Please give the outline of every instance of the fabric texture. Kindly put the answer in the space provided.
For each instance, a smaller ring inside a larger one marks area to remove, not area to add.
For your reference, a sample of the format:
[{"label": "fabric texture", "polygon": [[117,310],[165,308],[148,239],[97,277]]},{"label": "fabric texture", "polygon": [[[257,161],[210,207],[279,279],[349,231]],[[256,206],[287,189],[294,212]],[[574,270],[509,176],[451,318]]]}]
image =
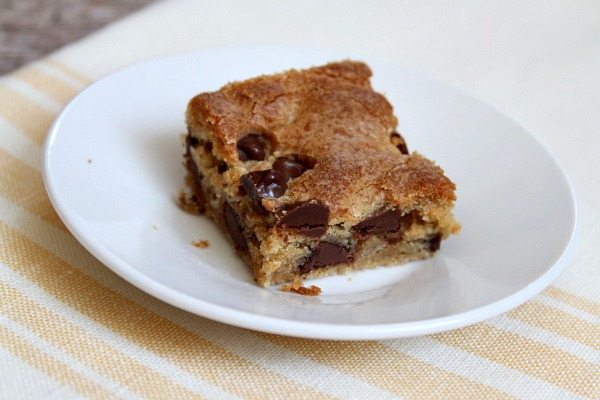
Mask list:
[{"label": "fabric texture", "polygon": [[[600,186],[598,182],[600,139],[600,73],[600,6],[594,2],[412,2],[374,1],[234,2],[183,0],[157,3],[45,58],[0,78],[0,399],[143,398],[302,398],[421,399],[508,398],[541,399],[600,398]],[[538,135],[564,166],[576,190],[581,218],[579,241],[573,260],[557,281],[532,300],[505,314],[467,328],[425,337],[365,342],[337,342],[298,339],[255,332],[220,324],[171,307],[134,288],[98,262],[71,236],[52,208],[44,189],[41,170],[42,145],[51,123],[67,102],[93,81],[123,66],[155,56],[222,45],[272,42],[358,51],[426,71],[492,104]]]}]

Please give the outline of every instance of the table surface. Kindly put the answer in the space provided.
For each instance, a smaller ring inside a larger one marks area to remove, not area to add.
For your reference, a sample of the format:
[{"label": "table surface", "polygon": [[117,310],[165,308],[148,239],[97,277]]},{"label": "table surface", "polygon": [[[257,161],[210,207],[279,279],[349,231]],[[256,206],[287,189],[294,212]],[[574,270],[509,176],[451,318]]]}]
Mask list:
[{"label": "table surface", "polygon": [[56,0],[50,1],[28,0],[0,0],[0,74],[4,74],[34,60],[39,58],[64,45],[74,41],[152,2],[154,0],[129,0],[125,1],[111,0]]}]

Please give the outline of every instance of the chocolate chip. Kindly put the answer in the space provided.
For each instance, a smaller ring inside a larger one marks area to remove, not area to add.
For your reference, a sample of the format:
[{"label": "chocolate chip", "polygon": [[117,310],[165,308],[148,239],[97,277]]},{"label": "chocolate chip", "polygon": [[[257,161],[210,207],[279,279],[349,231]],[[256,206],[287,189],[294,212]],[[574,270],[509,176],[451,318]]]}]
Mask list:
[{"label": "chocolate chip", "polygon": [[222,174],[223,173],[229,169],[229,168],[226,162],[222,161],[220,161],[217,166],[217,171]]},{"label": "chocolate chip", "polygon": [[[282,175],[278,171],[272,170],[265,170],[263,171],[256,171],[245,175],[241,178],[247,178],[242,181],[247,192],[250,193],[254,190],[260,198],[267,197],[274,197],[276,198],[282,196],[287,188],[287,186]],[[251,182],[251,187],[247,184]]]},{"label": "chocolate chip", "polygon": [[279,157],[273,164],[273,168],[281,173],[288,180],[299,176],[308,169],[312,169],[316,163],[315,159],[309,156],[299,155],[289,155],[291,156]]},{"label": "chocolate chip", "polygon": [[351,261],[351,254],[350,250],[338,244],[322,241],[318,245],[303,264],[298,267],[301,273],[304,274],[316,269],[349,261]]},{"label": "chocolate chip", "polygon": [[265,156],[265,146],[264,139],[262,135],[251,133],[238,140],[237,146],[238,156],[241,161],[254,160],[264,160]]},{"label": "chocolate chip", "polygon": [[329,215],[329,211],[328,207],[319,202],[313,201],[308,202],[304,202],[287,205],[283,208],[283,215],[280,220],[280,224],[290,227],[309,227],[326,226],[328,223]]},{"label": "chocolate chip", "polygon": [[392,144],[393,144],[399,149],[402,154],[409,154],[409,151],[406,142],[402,136],[397,132],[393,132],[390,136],[390,140]]},{"label": "chocolate chip", "polygon": [[190,147],[195,147],[199,144],[199,140],[196,137],[189,135],[187,136],[186,137],[186,148],[188,151]]},{"label": "chocolate chip", "polygon": [[212,142],[208,141],[205,141],[203,144],[203,148],[206,153],[211,153],[212,151],[213,146]]},{"label": "chocolate chip", "polygon": [[276,170],[265,170],[261,171],[255,171],[242,176],[240,179],[245,192],[248,194],[256,208],[261,211],[265,211],[262,205],[262,199],[268,197],[272,197],[276,198],[282,196],[287,189],[286,179]]},{"label": "chocolate chip", "polygon": [[300,155],[295,155],[296,160],[297,160],[303,164],[306,170],[311,169],[313,169],[316,163],[316,159],[310,156],[306,155],[298,154]]},{"label": "chocolate chip", "polygon": [[307,226],[303,226],[299,228],[299,233],[304,236],[313,238],[317,238],[323,236],[326,232],[328,227],[324,226],[313,226],[315,227]]},{"label": "chocolate chip", "polygon": [[239,220],[239,217],[235,211],[228,202],[225,202],[223,210],[226,227],[235,245],[236,249],[245,251],[248,249],[246,241],[243,234],[243,229]]},{"label": "chocolate chip", "polygon": [[408,226],[412,223],[413,217],[411,213],[403,215],[401,211],[396,209],[387,210],[372,216],[366,219],[354,226],[354,229],[362,234],[378,234],[392,232],[396,232],[400,230],[406,230]]},{"label": "chocolate chip", "polygon": [[441,239],[442,241],[441,235],[438,234],[429,240],[429,250],[433,252],[434,252],[440,249],[441,245]]},{"label": "chocolate chip", "polygon": [[273,168],[277,171],[287,180],[298,177],[304,172],[305,168],[303,164],[291,158],[285,157],[281,157],[276,160],[273,164]]}]

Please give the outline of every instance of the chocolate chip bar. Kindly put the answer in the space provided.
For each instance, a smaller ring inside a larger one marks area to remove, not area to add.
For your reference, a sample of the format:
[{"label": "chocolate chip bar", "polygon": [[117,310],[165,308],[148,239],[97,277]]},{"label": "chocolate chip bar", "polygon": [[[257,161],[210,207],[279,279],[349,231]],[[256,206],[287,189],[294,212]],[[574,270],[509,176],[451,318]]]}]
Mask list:
[{"label": "chocolate chip bar", "polygon": [[258,284],[265,286],[292,281],[295,277],[309,278],[341,273],[380,265],[397,264],[429,257],[439,250],[441,241],[460,229],[452,214],[455,197],[455,186],[433,162],[414,152],[410,154],[406,142],[396,129],[397,123],[390,103],[370,86],[370,68],[362,62],[343,61],[303,70],[295,70],[228,84],[216,92],[198,94],[189,102],[186,114],[187,126],[185,161],[188,171],[188,182],[198,209],[204,212],[222,228],[239,254],[251,267]]}]

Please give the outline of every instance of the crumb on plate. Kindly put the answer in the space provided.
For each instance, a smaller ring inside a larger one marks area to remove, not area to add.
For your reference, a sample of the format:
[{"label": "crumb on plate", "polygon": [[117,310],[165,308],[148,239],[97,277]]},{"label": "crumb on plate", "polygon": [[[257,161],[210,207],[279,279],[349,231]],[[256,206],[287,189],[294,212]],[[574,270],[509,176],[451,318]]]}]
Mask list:
[{"label": "crumb on plate", "polygon": [[198,240],[196,241],[192,241],[192,245],[195,247],[200,248],[207,248],[209,245],[210,244],[208,240]]},{"label": "crumb on plate", "polygon": [[312,285],[308,287],[303,286],[303,279],[297,276],[291,284],[286,284],[281,286],[281,291],[297,293],[298,294],[308,296],[318,296],[321,292],[321,288],[317,287],[319,286]]}]

